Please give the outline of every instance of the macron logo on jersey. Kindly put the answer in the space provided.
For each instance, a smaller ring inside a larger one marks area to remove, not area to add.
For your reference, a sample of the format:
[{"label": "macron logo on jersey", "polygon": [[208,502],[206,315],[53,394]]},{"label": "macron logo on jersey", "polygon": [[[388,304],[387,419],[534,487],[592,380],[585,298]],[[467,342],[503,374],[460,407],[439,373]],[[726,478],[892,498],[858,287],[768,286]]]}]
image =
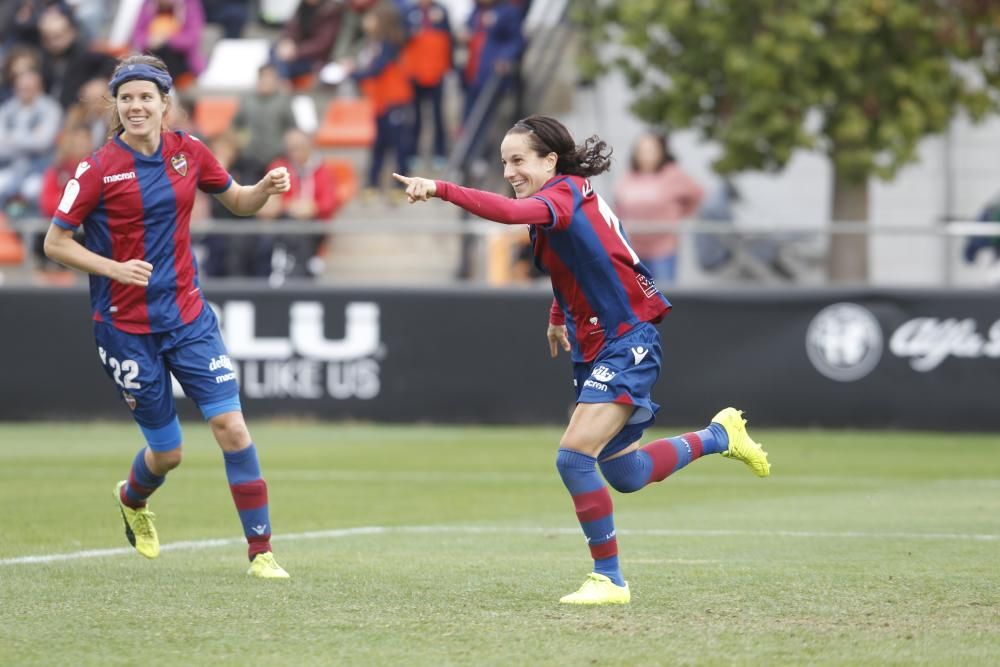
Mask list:
[{"label": "macron logo on jersey", "polygon": [[81,175],[87,171],[91,167],[87,161],[83,161],[79,163],[79,164],[76,170],[74,178],[79,179]]},{"label": "macron logo on jersey", "polygon": [[103,181],[106,184],[136,179],[136,173],[132,171],[127,172],[104,176]]}]

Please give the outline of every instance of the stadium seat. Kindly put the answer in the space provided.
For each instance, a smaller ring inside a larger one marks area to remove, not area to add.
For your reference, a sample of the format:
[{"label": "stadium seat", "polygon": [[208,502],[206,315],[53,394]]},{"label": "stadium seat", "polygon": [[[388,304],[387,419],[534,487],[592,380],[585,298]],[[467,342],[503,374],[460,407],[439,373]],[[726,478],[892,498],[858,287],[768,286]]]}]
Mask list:
[{"label": "stadium seat", "polygon": [[335,158],[329,158],[323,161],[328,169],[333,173],[335,180],[338,202],[342,205],[346,203],[356,195],[358,190],[358,181],[356,172],[353,164],[350,160]]},{"label": "stadium seat", "polygon": [[201,97],[196,100],[193,120],[196,127],[204,138],[213,138],[229,129],[238,110],[239,104],[239,98],[232,96],[221,96],[217,97]]},{"label": "stadium seat", "polygon": [[23,245],[18,235],[10,229],[7,223],[6,217],[0,214],[0,264],[7,265],[18,265],[23,263],[25,258],[25,253]]},{"label": "stadium seat", "polygon": [[316,145],[323,147],[369,147],[374,140],[375,130],[374,115],[371,103],[366,98],[335,98],[328,104],[315,139]]},{"label": "stadium seat", "polygon": [[198,85],[203,89],[234,90],[251,90],[256,87],[259,67],[268,61],[270,47],[267,39],[221,39],[216,44],[211,53],[208,65],[198,78]]}]

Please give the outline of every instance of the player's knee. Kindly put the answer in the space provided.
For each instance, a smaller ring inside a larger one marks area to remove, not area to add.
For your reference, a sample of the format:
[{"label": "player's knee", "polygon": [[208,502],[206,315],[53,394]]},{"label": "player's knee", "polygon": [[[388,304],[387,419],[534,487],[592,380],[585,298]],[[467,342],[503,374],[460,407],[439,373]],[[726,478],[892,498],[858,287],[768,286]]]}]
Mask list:
[{"label": "player's knee", "polygon": [[181,463],[183,458],[182,449],[179,445],[178,447],[165,451],[153,451],[153,457],[157,470],[157,474],[163,474],[178,467]]},{"label": "player's knee", "polygon": [[603,444],[594,442],[588,437],[576,433],[568,432],[562,436],[559,446],[560,448],[575,451],[590,456],[596,456]]},{"label": "player's knee", "polygon": [[646,486],[647,479],[643,471],[632,458],[634,453],[605,461],[599,463],[602,474],[609,485],[617,491],[623,493],[632,493],[640,490]]},{"label": "player's knee", "polygon": [[241,412],[230,412],[215,416],[209,422],[214,437],[221,448],[225,451],[235,451],[245,448],[251,441],[248,430]]}]

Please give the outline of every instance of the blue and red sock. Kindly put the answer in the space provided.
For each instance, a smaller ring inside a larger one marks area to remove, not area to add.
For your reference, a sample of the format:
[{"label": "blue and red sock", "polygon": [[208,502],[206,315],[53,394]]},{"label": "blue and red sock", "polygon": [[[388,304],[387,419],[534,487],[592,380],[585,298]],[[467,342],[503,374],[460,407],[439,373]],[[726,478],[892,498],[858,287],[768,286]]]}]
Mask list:
[{"label": "blue and red sock", "polygon": [[605,478],[612,487],[623,493],[635,492],[654,482],[659,482],[704,455],[725,452],[728,448],[728,436],[724,428],[716,423],[712,423],[706,429],[669,438],[651,442],[639,449],[620,457],[601,462],[600,467]]},{"label": "blue and red sock", "polygon": [[575,450],[560,448],[557,457],[557,467],[563,481],[571,495],[577,516],[587,540],[594,563],[594,572],[607,576],[617,585],[625,586],[619,563],[611,497],[607,487],[597,471],[597,459]]},{"label": "blue and red sock", "polygon": [[251,443],[247,448],[234,452],[223,452],[226,472],[232,494],[248,544],[248,555],[251,560],[259,553],[271,551],[270,543],[271,529],[269,519],[267,485],[262,477],[255,446]]},{"label": "blue and red sock", "polygon": [[165,482],[165,476],[156,475],[152,473],[145,461],[146,447],[142,447],[138,452],[134,459],[126,484],[122,486],[119,494],[122,503],[130,508],[139,509],[147,506],[147,499]]}]

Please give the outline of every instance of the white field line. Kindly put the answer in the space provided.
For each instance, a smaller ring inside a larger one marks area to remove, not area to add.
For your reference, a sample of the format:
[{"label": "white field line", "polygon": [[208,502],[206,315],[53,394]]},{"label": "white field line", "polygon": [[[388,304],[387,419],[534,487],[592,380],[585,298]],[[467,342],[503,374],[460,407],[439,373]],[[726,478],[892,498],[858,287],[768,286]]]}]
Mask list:
[{"label": "white field line", "polygon": [[[826,539],[917,540],[940,540],[1000,542],[1000,534],[880,532],[849,531],[736,530],[658,529],[625,529],[617,532],[623,535],[660,537],[732,537]],[[466,535],[489,534],[511,534],[580,535],[580,528],[509,527],[497,526],[365,526],[278,535],[272,539],[279,542],[303,540],[336,539],[368,535],[397,534],[417,534],[428,535],[451,534]],[[0,566],[48,563],[117,556],[135,553],[132,547],[85,550],[65,553],[45,554],[0,559]],[[161,551],[198,551],[217,547],[243,544],[243,538],[225,538],[174,542],[161,545]]]}]

